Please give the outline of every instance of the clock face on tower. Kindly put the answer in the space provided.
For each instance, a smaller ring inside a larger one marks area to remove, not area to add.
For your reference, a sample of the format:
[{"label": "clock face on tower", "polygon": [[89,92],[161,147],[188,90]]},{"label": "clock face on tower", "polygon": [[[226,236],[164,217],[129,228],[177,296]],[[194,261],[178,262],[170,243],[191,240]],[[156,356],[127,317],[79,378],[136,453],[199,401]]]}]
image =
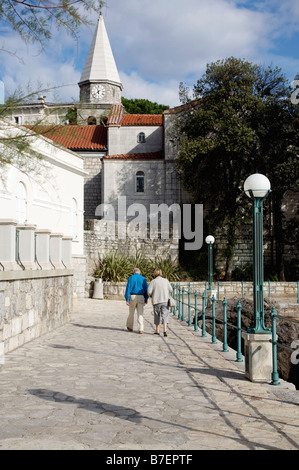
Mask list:
[{"label": "clock face on tower", "polygon": [[99,100],[103,98],[105,94],[105,90],[104,86],[100,85],[94,85],[91,92],[93,98],[97,100]]}]

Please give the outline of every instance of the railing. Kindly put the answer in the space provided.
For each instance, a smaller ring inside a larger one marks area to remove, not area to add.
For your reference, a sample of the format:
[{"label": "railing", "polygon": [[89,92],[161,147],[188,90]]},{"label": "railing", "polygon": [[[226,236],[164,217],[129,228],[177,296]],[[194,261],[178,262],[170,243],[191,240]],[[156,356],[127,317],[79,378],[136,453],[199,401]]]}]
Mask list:
[{"label": "railing", "polygon": [[[233,286],[231,288],[233,293],[242,297],[246,294],[252,294],[252,282],[248,281],[240,281],[226,282],[216,281],[214,290],[216,299],[219,300],[222,296],[223,298],[226,296],[225,291],[227,290],[227,286],[232,284]],[[193,293],[194,289],[203,290],[207,293],[208,287],[208,282],[203,281],[201,282],[191,282],[183,284],[181,281],[178,286],[185,288],[185,293],[190,288]],[[276,294],[276,289],[275,287],[276,281],[268,281],[264,283],[264,291],[265,295],[271,299],[272,296]],[[295,281],[294,284],[296,283],[296,288],[293,287],[294,291],[293,296],[297,298],[297,302],[299,305],[299,281]],[[284,297],[291,294],[284,293],[278,292]],[[281,284],[284,285],[283,281]]]},{"label": "railing", "polygon": [[25,267],[22,262],[20,258],[20,240],[19,236],[20,236],[19,230],[16,230],[15,236],[16,234],[16,238],[15,251],[16,249],[15,255],[16,261],[19,266],[24,270],[25,270]]},{"label": "railing", "polygon": [[[296,344],[299,345],[299,341],[294,341],[290,347],[284,344],[277,342],[276,325],[277,318],[279,318],[292,323],[299,324],[298,320],[287,318],[283,316],[278,315],[274,307],[273,308],[271,313],[272,325],[272,358],[273,362],[272,381],[272,385],[279,385],[279,377],[277,369],[277,348],[278,346],[284,349],[291,351],[293,355],[297,351],[296,347],[292,348],[292,345],[296,346]],[[299,363],[297,359],[295,363]]]},{"label": "railing", "polygon": [[[227,301],[225,297],[222,302],[223,306],[223,319],[216,318],[215,309],[216,299],[214,295],[208,300],[211,302],[212,312],[211,316],[206,316],[206,311],[208,299],[206,285],[202,295],[196,290],[191,290],[191,283],[185,286],[172,284],[173,290],[173,297],[176,302],[176,306],[171,309],[173,315],[183,322],[185,321],[185,308],[186,306],[188,317],[186,321],[189,327],[193,325],[192,318],[192,311],[194,315],[194,330],[198,332],[198,315],[200,311],[202,324],[201,329],[201,336],[206,338],[206,319],[211,320],[212,324],[211,343],[217,344],[216,331],[216,322],[223,323],[223,336],[222,340],[223,348],[223,352],[228,352],[227,331],[227,326],[236,329],[237,343],[236,358],[236,362],[243,362],[242,347],[242,331],[247,332],[246,330],[242,330],[241,325],[242,305],[239,300],[236,306],[237,312],[237,320],[236,325],[227,321]],[[272,337],[271,341],[272,345],[272,385],[279,385],[279,377],[277,367],[277,348],[278,346],[294,352],[296,348],[289,347],[277,342],[276,323],[277,318],[281,318],[285,320],[299,324],[299,321],[278,315],[274,307],[271,312],[272,332]],[[197,305],[200,295],[202,300],[201,310]],[[194,304],[191,303],[191,294],[193,294],[194,300]],[[184,301],[187,297],[187,302]]]}]

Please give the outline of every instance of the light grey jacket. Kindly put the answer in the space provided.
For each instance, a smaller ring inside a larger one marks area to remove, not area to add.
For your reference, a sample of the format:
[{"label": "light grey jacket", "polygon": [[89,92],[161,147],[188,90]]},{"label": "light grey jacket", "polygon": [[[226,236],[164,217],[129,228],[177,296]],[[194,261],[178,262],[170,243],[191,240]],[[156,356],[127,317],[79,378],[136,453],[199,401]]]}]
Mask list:
[{"label": "light grey jacket", "polygon": [[155,304],[168,302],[169,299],[172,294],[173,289],[170,283],[167,279],[160,276],[158,276],[150,282],[148,289],[148,295],[152,297],[152,302],[155,306]]}]

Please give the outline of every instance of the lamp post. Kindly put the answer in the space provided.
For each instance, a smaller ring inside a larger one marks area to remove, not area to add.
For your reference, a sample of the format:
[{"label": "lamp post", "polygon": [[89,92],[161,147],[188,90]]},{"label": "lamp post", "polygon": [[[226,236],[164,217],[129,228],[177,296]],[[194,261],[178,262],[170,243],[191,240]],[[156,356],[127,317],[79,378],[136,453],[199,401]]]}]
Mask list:
[{"label": "lamp post", "polygon": [[247,330],[251,333],[268,333],[272,331],[265,327],[264,322],[264,307],[263,284],[264,280],[263,253],[263,200],[268,196],[271,191],[270,186],[271,188],[270,182],[266,176],[256,173],[247,178],[244,184],[244,190],[247,196],[253,200],[253,285],[254,307],[254,326]]},{"label": "lamp post", "polygon": [[210,290],[210,292],[213,288],[213,245],[215,241],[215,239],[212,235],[208,235],[205,240],[205,241],[208,245],[208,290]]}]

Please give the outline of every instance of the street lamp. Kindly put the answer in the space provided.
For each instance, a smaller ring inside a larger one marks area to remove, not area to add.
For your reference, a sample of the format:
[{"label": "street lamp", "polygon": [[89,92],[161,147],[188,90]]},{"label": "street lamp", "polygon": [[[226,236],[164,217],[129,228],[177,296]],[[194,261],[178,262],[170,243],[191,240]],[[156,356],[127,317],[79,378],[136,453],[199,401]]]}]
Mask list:
[{"label": "street lamp", "polygon": [[264,322],[264,307],[263,284],[264,280],[263,253],[263,200],[268,196],[271,191],[270,186],[271,188],[270,182],[266,176],[256,173],[247,178],[244,184],[244,190],[247,196],[253,200],[253,284],[254,306],[254,326],[248,329],[250,333],[269,333],[271,330],[265,327]]},{"label": "street lamp", "polygon": [[208,235],[205,240],[205,241],[208,245],[208,290],[212,290],[213,288],[213,245],[215,241],[215,239],[212,235]]}]

